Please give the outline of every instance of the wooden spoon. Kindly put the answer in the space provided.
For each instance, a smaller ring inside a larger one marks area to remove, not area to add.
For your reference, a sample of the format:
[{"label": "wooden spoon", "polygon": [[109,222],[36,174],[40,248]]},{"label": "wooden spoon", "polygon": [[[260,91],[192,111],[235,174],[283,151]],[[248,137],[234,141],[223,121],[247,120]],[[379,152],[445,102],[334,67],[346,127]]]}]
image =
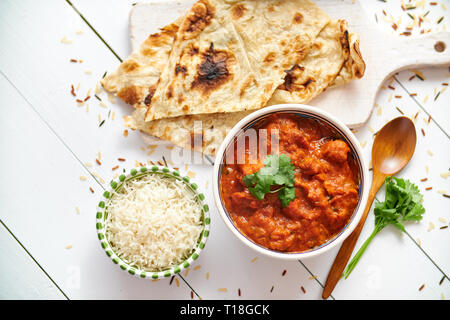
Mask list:
[{"label": "wooden spoon", "polygon": [[383,184],[387,176],[391,176],[397,173],[405,167],[410,160],[414,152],[416,144],[416,131],[413,123],[408,117],[398,117],[387,123],[377,134],[372,147],[373,180],[365,210],[358,225],[349,237],[343,243],[337,255],[328,275],[323,292],[322,296],[325,300],[329,297],[340,278],[346,266],[355,246],[364,224],[373,201],[379,189]]}]

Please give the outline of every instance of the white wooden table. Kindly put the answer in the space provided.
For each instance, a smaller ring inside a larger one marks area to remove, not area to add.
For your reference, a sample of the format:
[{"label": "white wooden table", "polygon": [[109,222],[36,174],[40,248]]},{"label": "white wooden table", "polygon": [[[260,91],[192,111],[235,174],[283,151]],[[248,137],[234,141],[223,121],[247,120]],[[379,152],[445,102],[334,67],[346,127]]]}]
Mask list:
[{"label": "white wooden table", "polygon": [[[191,299],[191,289],[195,299],[320,299],[323,285],[338,248],[317,258],[290,262],[274,260],[257,254],[237,241],[226,228],[213,205],[210,179],[212,167],[207,165],[183,167],[179,170],[196,172],[195,179],[207,196],[211,210],[212,226],[211,235],[203,253],[192,269],[176,277],[172,283],[167,279],[156,281],[138,279],[122,271],[108,259],[100,247],[95,230],[95,207],[108,183],[122,169],[170,156],[170,151],[163,144],[150,156],[140,133],[130,131],[125,138],[123,116],[132,112],[131,108],[118,101],[111,101],[103,90],[99,95],[106,107],[93,97],[80,107],[70,92],[73,84],[78,98],[84,98],[90,89],[91,97],[104,71],[113,71],[130,52],[128,14],[134,0],[113,1],[109,0],[1,0],[0,5],[0,139],[1,143],[0,172],[2,180],[0,190],[0,299]],[[389,120],[403,113],[416,119],[418,142],[413,160],[400,175],[417,183],[425,196],[424,205],[427,211],[422,222],[408,225],[406,235],[389,226],[377,236],[350,277],[340,282],[333,293],[331,299],[450,299],[450,228],[440,229],[450,223],[450,199],[441,193],[450,194],[450,179],[443,178],[450,168],[450,91],[445,84],[450,82],[450,68],[421,69],[426,80],[411,79],[413,71],[404,71],[387,81],[377,100],[377,105],[368,123],[356,133],[369,157],[374,133]],[[430,11],[424,26],[433,30],[444,30],[450,21],[450,1],[440,0],[433,6],[427,0],[424,8],[402,11],[399,1],[373,1],[361,1],[368,19],[378,20],[380,32],[393,32],[390,15],[404,26],[410,18],[407,13]],[[371,212],[361,235],[358,247],[373,230],[373,216]],[[118,162],[117,157],[125,158],[126,162]],[[385,199],[381,190],[378,199]],[[70,59],[83,60],[74,64]],[[443,16],[441,23],[435,22]]]}]

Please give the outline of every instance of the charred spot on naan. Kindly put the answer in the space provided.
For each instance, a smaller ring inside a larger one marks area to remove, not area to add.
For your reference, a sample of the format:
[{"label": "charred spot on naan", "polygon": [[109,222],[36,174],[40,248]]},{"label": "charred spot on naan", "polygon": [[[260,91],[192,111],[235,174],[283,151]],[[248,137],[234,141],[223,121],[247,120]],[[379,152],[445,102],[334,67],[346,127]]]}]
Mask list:
[{"label": "charred spot on naan", "polygon": [[173,84],[171,83],[168,87],[166,93],[166,95],[167,99],[171,99],[173,96]]},{"label": "charred spot on naan", "polygon": [[323,45],[323,43],[321,42],[315,42],[312,46],[312,48],[318,51],[320,51],[322,49]]},{"label": "charred spot on naan", "polygon": [[184,35],[184,39],[190,39],[196,36],[206,28],[210,23],[215,13],[215,8],[210,4],[208,0],[200,0],[194,4],[194,5],[186,16],[182,26],[181,30]]},{"label": "charred spot on naan", "polygon": [[175,68],[175,75],[179,75],[177,74],[182,73],[184,77],[185,75],[186,77],[187,69],[186,67],[179,64],[177,64]]},{"label": "charred spot on naan", "polygon": [[278,87],[278,89],[283,90],[290,92],[294,91],[299,92],[307,90],[316,82],[314,79],[309,77],[305,79],[302,79],[303,71],[304,73],[305,68],[296,64],[290,69],[286,71],[286,75],[283,84]]},{"label": "charred spot on naan", "polygon": [[130,73],[134,71],[139,68],[140,65],[135,61],[132,60],[124,62],[121,66],[122,70],[126,73]]},{"label": "charred spot on naan", "polygon": [[185,99],[182,93],[180,93],[181,94],[178,94],[177,102],[180,106],[184,101]]},{"label": "charred spot on naan", "polygon": [[297,77],[295,74],[296,72],[300,72],[300,73],[304,71],[304,70],[305,69],[297,64],[290,69],[285,71],[286,75],[284,79],[284,83],[279,86],[279,89],[291,92],[294,90],[294,83]]},{"label": "charred spot on naan", "polygon": [[236,20],[240,18],[244,15],[244,12],[248,9],[242,4],[235,4],[231,9],[231,15],[234,20]]},{"label": "charred spot on naan", "polygon": [[274,62],[276,57],[276,53],[274,52],[269,52],[265,57],[263,61],[265,63],[270,63]]},{"label": "charred spot on naan", "polygon": [[125,102],[129,104],[134,105],[140,102],[140,99],[139,94],[136,87],[134,86],[130,86],[132,87],[126,87],[120,90],[117,94],[118,97]]},{"label": "charred spot on naan", "polygon": [[156,90],[156,86],[150,86],[152,87],[148,88],[148,94],[145,96],[144,103],[147,106],[149,106],[152,101],[153,95],[154,95]]},{"label": "charred spot on naan", "polygon": [[303,19],[303,15],[301,13],[297,12],[296,12],[293,19],[293,23],[298,24],[302,23]]},{"label": "charred spot on naan", "polygon": [[232,75],[229,70],[231,64],[234,59],[232,53],[222,50],[215,50],[212,42],[209,49],[201,54],[201,61],[197,68],[197,73],[193,82],[190,88],[199,90],[206,94],[216,89],[232,79]]},{"label": "charred spot on naan", "polygon": [[199,53],[199,49],[197,47],[191,46],[188,51],[188,53],[191,57],[197,55]]},{"label": "charred spot on naan", "polygon": [[149,87],[147,96],[146,96],[144,100],[144,104],[147,106],[149,106],[154,95],[156,90],[156,85],[153,85]]},{"label": "charred spot on naan", "polygon": [[339,41],[341,45],[345,59],[347,59],[348,58],[350,53],[349,34],[347,28],[343,29],[344,27],[342,23],[340,24],[341,32],[339,37]]}]

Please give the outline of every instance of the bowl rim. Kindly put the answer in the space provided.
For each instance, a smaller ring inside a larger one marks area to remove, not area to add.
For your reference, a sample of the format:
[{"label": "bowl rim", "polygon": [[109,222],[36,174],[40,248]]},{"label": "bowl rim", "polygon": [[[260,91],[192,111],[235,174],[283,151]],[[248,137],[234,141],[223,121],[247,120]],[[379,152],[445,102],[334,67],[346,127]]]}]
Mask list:
[{"label": "bowl rim", "polygon": [[[263,108],[248,115],[242,119],[230,130],[219,148],[215,158],[213,173],[213,194],[216,206],[223,221],[231,232],[246,245],[260,253],[275,258],[286,260],[295,260],[313,257],[324,253],[342,243],[353,231],[359,223],[367,202],[369,190],[369,172],[366,159],[362,151],[362,147],[356,137],[346,125],[340,120],[323,110],[308,105],[300,104],[280,104]],[[328,122],[334,126],[346,139],[350,143],[353,150],[359,159],[358,163],[360,168],[360,197],[357,205],[349,222],[337,235],[320,246],[304,252],[288,253],[276,251],[261,246],[250,240],[240,232],[234,224],[224,208],[220,194],[219,184],[222,161],[225,151],[229,144],[247,125],[256,120],[263,117],[276,112],[290,112],[300,114],[306,114],[311,117],[323,122]]]},{"label": "bowl rim", "polygon": [[[128,273],[137,277],[147,279],[155,279],[167,278],[175,275],[190,267],[199,256],[203,249],[210,234],[210,217],[209,206],[205,201],[205,197],[204,193],[199,192],[197,184],[191,181],[190,176],[182,176],[178,170],[172,170],[165,166],[152,165],[149,169],[145,166],[131,169],[126,175],[126,171],[116,179],[110,182],[110,188],[103,193],[102,200],[97,204],[96,225],[97,236],[103,249],[112,262]],[[107,202],[112,195],[113,191],[119,189],[124,182],[142,177],[149,174],[159,174],[174,178],[184,183],[195,195],[201,206],[202,212],[202,220],[203,228],[200,234],[199,240],[188,257],[179,264],[170,268],[160,271],[149,271],[143,270],[131,265],[118,256],[112,248],[106,236]]]}]

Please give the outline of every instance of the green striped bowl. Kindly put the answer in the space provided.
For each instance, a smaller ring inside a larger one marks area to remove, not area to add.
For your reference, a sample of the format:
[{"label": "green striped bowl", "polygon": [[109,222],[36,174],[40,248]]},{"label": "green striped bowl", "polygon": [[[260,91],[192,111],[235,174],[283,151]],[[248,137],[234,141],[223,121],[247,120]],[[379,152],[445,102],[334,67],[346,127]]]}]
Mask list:
[{"label": "green striped bowl", "polygon": [[[142,278],[158,279],[172,276],[179,273],[190,266],[194,261],[198,259],[199,255],[204,248],[210,232],[210,217],[208,205],[204,202],[205,198],[204,194],[200,193],[196,184],[192,182],[188,176],[181,176],[179,172],[175,170],[171,170],[167,167],[153,166],[149,168],[145,167],[135,168],[130,170],[129,174],[123,174],[119,176],[117,181],[114,180],[110,182],[111,189],[104,192],[102,200],[98,204],[96,218],[96,230],[102,247],[107,255],[113,263],[117,265],[123,270],[132,275]],[[163,271],[155,272],[145,271],[129,264],[120,258],[114,251],[107,240],[106,233],[107,204],[108,200],[112,195],[114,191],[119,189],[124,182],[134,179],[138,179],[148,174],[160,174],[172,177],[183,182],[190,190],[194,192],[202,208],[202,217],[203,229],[199,239],[188,258],[178,265]]]}]

